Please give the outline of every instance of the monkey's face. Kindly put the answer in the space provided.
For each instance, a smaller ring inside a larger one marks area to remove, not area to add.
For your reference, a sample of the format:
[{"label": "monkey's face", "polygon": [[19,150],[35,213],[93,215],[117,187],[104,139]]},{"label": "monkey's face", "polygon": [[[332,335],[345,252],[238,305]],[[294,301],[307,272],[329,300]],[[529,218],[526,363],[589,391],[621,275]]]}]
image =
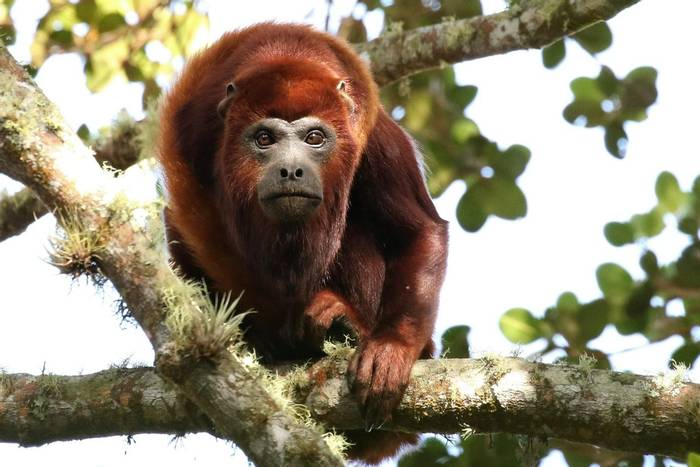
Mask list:
[{"label": "monkey's face", "polygon": [[349,192],[360,155],[353,132],[352,117],[353,106],[345,81],[326,66],[312,61],[287,59],[252,65],[242,70],[228,83],[217,108],[225,126],[224,145],[219,153],[219,172],[224,178],[222,185],[235,186],[224,193],[239,216],[249,216],[244,222],[262,226],[266,220],[275,225],[297,225],[325,219],[324,224],[330,225],[332,217],[342,224],[347,207]]},{"label": "monkey's face", "polygon": [[324,196],[322,177],[322,168],[331,156],[336,145],[336,134],[332,127],[316,117],[304,117],[290,122],[279,118],[265,118],[254,123],[243,132],[244,144],[249,152],[261,165],[261,175],[257,184],[257,198],[264,214],[273,222],[285,224],[302,222],[309,218],[323,202]]}]

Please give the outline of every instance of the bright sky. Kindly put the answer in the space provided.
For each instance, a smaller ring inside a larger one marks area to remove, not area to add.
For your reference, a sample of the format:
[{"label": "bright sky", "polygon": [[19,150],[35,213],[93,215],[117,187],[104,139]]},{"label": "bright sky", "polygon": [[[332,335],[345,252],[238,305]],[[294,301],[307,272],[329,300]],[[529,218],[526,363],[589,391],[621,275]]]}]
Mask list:
[{"label": "bright sky", "polygon": [[[700,170],[697,145],[688,146],[690,137],[698,131],[697,110],[700,106],[700,64],[697,60],[697,19],[700,15],[700,3],[693,0],[644,0],[610,22],[614,35],[613,48],[594,59],[571,43],[564,64],[552,71],[542,68],[539,51],[519,52],[457,65],[458,81],[479,86],[478,98],[469,108],[469,116],[476,121],[485,135],[505,147],[517,143],[528,146],[534,155],[520,183],[528,199],[529,212],[524,221],[510,222],[491,219],[477,235],[461,231],[453,212],[464,187],[456,182],[436,203],[441,215],[451,222],[449,267],[441,304],[436,337],[448,326],[465,323],[472,327],[470,342],[474,351],[508,354],[515,349],[500,333],[497,320],[509,307],[526,307],[538,315],[564,291],[571,290],[585,301],[599,296],[594,273],[598,264],[615,260],[640,278],[638,247],[613,248],[601,234],[605,223],[647,210],[655,204],[654,181],[660,171],[671,170],[686,190]],[[53,232],[54,222],[46,217],[32,226],[24,235],[0,243],[0,308],[4,311],[0,337],[0,366],[10,372],[40,373],[43,367],[56,374],[91,373],[128,358],[135,362],[152,363],[152,349],[139,329],[121,326],[114,313],[114,293],[96,294],[92,286],[73,285],[45,263],[47,236]],[[123,437],[54,444],[28,449],[0,443],[0,457],[5,465],[130,466],[164,464],[171,466],[214,465],[245,465],[245,458],[228,444],[204,435],[192,435],[172,445],[168,436],[141,435],[129,446]],[[601,132],[573,127],[564,121],[560,112],[571,99],[568,83],[580,75],[596,76],[601,62],[611,66],[619,77],[641,64],[658,68],[659,100],[644,123],[627,125],[630,141],[627,158],[619,162],[605,152]],[[139,85],[116,83],[95,97],[85,89],[81,62],[76,56],[55,56],[47,62],[36,80],[75,127],[87,121],[94,129],[108,124],[121,107],[140,115]],[[232,2],[206,0],[211,16],[210,40],[231,29],[263,20],[302,21],[322,27],[325,16],[325,0]],[[616,369],[648,374],[660,372],[681,338],[673,339],[611,357]],[[14,9],[20,35],[12,53],[26,61],[34,23],[47,7],[44,0],[21,0]],[[609,328],[594,344],[607,352],[640,346],[646,341],[640,337],[622,337]],[[676,258],[684,239],[670,233],[650,243],[662,262]],[[332,24],[353,9],[351,0],[338,1]],[[368,24],[371,36],[380,33],[382,16],[373,13]],[[482,0],[487,13],[503,9],[502,0]],[[560,454],[547,458],[545,466],[563,465]],[[525,356],[541,346],[535,343],[522,351]],[[14,190],[16,185],[1,179],[0,184]],[[700,381],[700,373],[692,371],[693,380]]]}]

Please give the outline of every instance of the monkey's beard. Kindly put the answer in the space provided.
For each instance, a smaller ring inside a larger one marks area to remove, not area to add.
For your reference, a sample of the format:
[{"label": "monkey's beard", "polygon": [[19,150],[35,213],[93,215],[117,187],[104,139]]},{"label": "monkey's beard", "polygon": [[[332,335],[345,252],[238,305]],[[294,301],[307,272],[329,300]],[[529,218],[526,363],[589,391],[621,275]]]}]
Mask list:
[{"label": "monkey's beard", "polygon": [[346,223],[348,194],[336,193],[325,198],[323,203],[309,219],[302,223],[288,224],[276,224],[269,220],[261,211],[259,206],[253,205],[257,200],[243,204],[235,200],[226,201],[226,211],[233,214],[229,221],[225,222],[227,237],[245,263],[253,283],[276,299],[292,303],[305,304],[322,288],[329,277],[329,271],[338,254]]}]

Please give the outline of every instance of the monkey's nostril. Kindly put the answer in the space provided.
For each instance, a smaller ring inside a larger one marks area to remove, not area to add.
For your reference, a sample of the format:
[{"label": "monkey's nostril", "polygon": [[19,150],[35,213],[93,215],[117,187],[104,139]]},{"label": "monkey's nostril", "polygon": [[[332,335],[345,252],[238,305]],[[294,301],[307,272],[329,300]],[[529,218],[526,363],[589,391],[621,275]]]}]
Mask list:
[{"label": "monkey's nostril", "polygon": [[297,178],[299,178],[303,177],[303,169],[301,168],[297,168],[294,174]]},{"label": "monkey's nostril", "polygon": [[284,168],[280,170],[280,174],[282,178],[287,178],[289,174],[287,169],[284,169]]}]

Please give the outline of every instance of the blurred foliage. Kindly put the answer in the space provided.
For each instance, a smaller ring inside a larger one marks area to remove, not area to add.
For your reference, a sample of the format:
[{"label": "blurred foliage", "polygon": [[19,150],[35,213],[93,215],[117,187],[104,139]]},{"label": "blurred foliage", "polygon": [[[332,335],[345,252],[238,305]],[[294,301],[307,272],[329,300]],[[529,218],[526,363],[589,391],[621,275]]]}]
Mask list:
[{"label": "blurred foliage", "polygon": [[543,64],[546,68],[554,68],[560,64],[564,59],[566,55],[566,43],[571,40],[579,44],[585,50],[592,55],[602,52],[609,48],[612,44],[612,33],[606,22],[598,22],[567,38],[558,40],[548,46],[543,48],[541,52]]},{"label": "blurred foliage", "polygon": [[[700,222],[700,176],[696,179],[690,190],[683,191],[674,175],[663,171],[656,180],[656,192],[658,203],[647,212],[634,215],[628,220],[606,224],[604,236],[614,246],[637,244],[641,249],[639,263],[644,276],[636,279],[619,264],[604,263],[596,270],[596,277],[601,294],[601,298],[582,304],[572,292],[565,292],[558,298],[556,304],[545,311],[541,317],[536,317],[527,310],[518,308],[507,311],[500,320],[501,329],[507,338],[516,344],[526,344],[542,338],[547,342],[545,352],[563,351],[569,360],[585,353],[596,356],[598,368],[609,368],[610,364],[606,355],[590,346],[592,340],[599,336],[606,326],[611,325],[622,335],[641,333],[650,343],[663,340],[673,336],[680,336],[684,342],[672,353],[669,361],[692,365],[700,354],[700,343],[697,339],[700,322],[700,239],[698,235],[698,226]],[[663,233],[667,228],[676,230],[675,235],[681,235],[687,242],[677,260],[661,266],[649,244],[650,239]],[[564,339],[554,339],[555,335]]]},{"label": "blurred foliage", "polygon": [[477,232],[491,215],[510,220],[522,217],[527,213],[526,197],[516,183],[517,178],[523,173],[530,158],[530,150],[516,144],[502,151],[496,143],[482,135],[476,123],[465,115],[467,107],[477,96],[477,87],[456,83],[453,67],[443,69],[419,74],[411,78],[384,88],[382,92],[383,103],[388,110],[416,139],[425,155],[428,172],[428,186],[433,196],[438,196],[456,180],[465,181],[467,188],[457,207],[457,217],[460,224],[466,231]]},{"label": "blurred foliage", "polygon": [[570,84],[575,99],[564,109],[563,116],[571,124],[588,127],[602,127],[605,132],[605,146],[609,153],[618,158],[624,157],[628,141],[624,126],[627,121],[641,122],[647,118],[647,110],[657,99],[656,83],[657,73],[655,69],[650,67],[642,67],[634,69],[623,79],[617,78],[610,68],[603,66],[597,78],[579,77]]},{"label": "blurred foliage", "polygon": [[13,5],[15,0],[0,0],[0,42],[6,45],[14,44],[16,37],[16,31],[10,14],[10,10]]},{"label": "blurred foliage", "polygon": [[[613,246],[636,245],[640,250],[640,265],[645,274],[638,279],[616,263],[605,263],[596,272],[601,297],[582,303],[573,292],[565,292],[542,314],[518,307],[507,311],[500,320],[501,331],[512,342],[519,345],[542,340],[546,345],[540,355],[563,355],[560,359],[576,363],[583,355],[594,356],[598,368],[610,368],[608,356],[590,344],[609,325],[624,335],[640,333],[651,343],[673,336],[681,336],[683,341],[670,358],[692,365],[700,354],[700,343],[693,336],[700,321],[700,178],[685,192],[671,173],[660,174],[655,187],[658,203],[648,211],[605,226],[604,235]],[[458,223],[469,232],[478,232],[490,216],[513,220],[523,217],[528,210],[525,195],[517,183],[530,159],[530,150],[517,144],[504,149],[482,134],[477,123],[466,114],[477,95],[477,86],[457,82],[451,66],[412,77],[382,90],[384,106],[416,139],[426,156],[427,186],[435,197],[459,180],[467,187],[457,206]],[[208,18],[193,0],[49,0],[49,8],[37,24],[28,68],[33,75],[52,54],[75,52],[84,60],[87,87],[97,93],[116,78],[144,84],[144,103],[157,96],[184,58],[194,50],[197,34],[208,26]],[[580,77],[571,82],[573,98],[563,111],[564,118],[574,125],[603,128],[605,149],[615,157],[623,158],[628,142],[625,123],[643,121],[657,97],[655,69],[641,66],[620,79],[603,64],[597,77]],[[341,20],[337,34],[353,43],[367,41],[366,13],[383,13],[384,30],[399,31],[482,14],[480,0],[359,0],[353,14]],[[528,450],[520,437],[508,435],[470,435],[466,426],[464,438],[427,437],[418,449],[401,457],[399,466],[521,466]],[[556,41],[542,50],[542,65],[553,70],[565,60],[569,46],[576,44],[595,57],[613,45],[613,34],[606,23],[601,21],[569,37]],[[582,446],[562,448],[568,465],[642,465],[642,456],[606,452]],[[688,242],[675,261],[661,265],[647,241],[673,229]],[[441,338],[444,358],[470,357],[468,325],[448,328]],[[16,0],[0,0],[0,41],[13,44],[17,36],[10,12]],[[85,125],[78,132],[85,140],[94,144],[94,138]],[[691,454],[687,464],[700,467],[700,456]],[[128,138],[133,126],[115,127]],[[505,2],[518,9],[519,0]]]},{"label": "blurred foliage", "polygon": [[[598,78],[576,78],[570,85],[575,98],[564,110],[564,117],[569,123],[587,127],[602,127],[604,131],[604,141],[607,151],[614,156],[620,158],[624,157],[628,143],[628,138],[623,125],[628,121],[642,121],[646,119],[648,109],[657,99],[656,83],[657,71],[649,67],[641,67],[632,71],[623,79],[618,79],[609,67],[602,65]],[[598,22],[569,37],[557,41],[542,49],[542,61],[544,66],[551,69],[556,67],[566,58],[566,43],[572,41],[578,43],[585,51],[594,56],[610,47],[613,39],[612,33],[606,22]]]},{"label": "blurred foliage", "polygon": [[[83,57],[87,87],[93,92],[99,92],[114,79],[118,77],[134,82],[141,82],[144,86],[143,103],[160,95],[161,85],[170,79],[175,70],[173,60],[192,53],[197,33],[208,25],[208,16],[196,9],[193,1],[145,0],[51,0],[48,10],[39,21],[31,48],[31,66],[39,68],[51,54],[73,52]],[[0,5],[0,35],[8,28],[13,31],[11,20],[2,14],[8,10]],[[2,0],[8,7],[13,0]]]},{"label": "blurred foliage", "polygon": [[429,437],[424,440],[419,448],[402,456],[398,463],[398,467],[417,467],[436,466],[459,467],[480,467],[484,466],[517,467],[522,466],[523,449],[518,442],[518,437],[507,434],[494,434],[490,435],[470,435],[461,439]]}]

